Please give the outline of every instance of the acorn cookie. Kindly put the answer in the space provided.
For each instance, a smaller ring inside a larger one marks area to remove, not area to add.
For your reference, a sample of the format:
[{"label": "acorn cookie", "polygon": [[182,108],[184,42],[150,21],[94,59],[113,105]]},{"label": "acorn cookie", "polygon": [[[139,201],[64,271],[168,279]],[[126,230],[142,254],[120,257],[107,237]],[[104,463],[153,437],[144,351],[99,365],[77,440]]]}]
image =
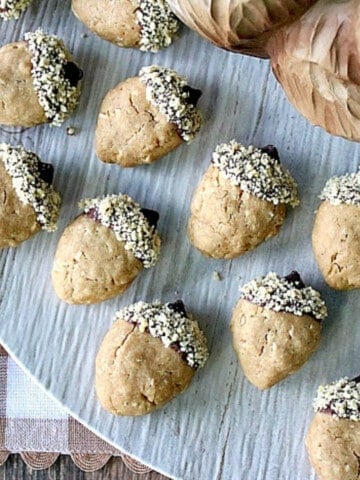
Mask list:
[{"label": "acorn cookie", "polygon": [[196,321],[187,313],[181,301],[163,304],[157,301],[153,303],[138,302],[117,312],[114,323],[103,340],[96,358],[96,390],[98,398],[103,408],[116,415],[136,416],[150,413],[184,391],[189,385],[197,369],[203,367],[208,357],[208,352],[206,340]]},{"label": "acorn cookie", "polygon": [[63,42],[54,36],[48,35],[39,29],[35,33],[30,32],[26,33],[23,41],[8,44],[0,48],[0,124],[29,127],[48,122],[58,127],[71,114],[78,104],[80,93],[80,80],[82,76],[82,72],[72,60],[65,48]]},{"label": "acorn cookie", "polygon": [[143,268],[150,268],[157,262],[160,250],[160,239],[156,230],[156,225],[158,218],[157,212],[144,209],[127,195],[119,194],[84,200],[80,205],[85,212],[67,226],[59,242],[56,253],[52,273],[52,277],[54,288],[59,298],[70,304],[87,304],[100,302],[111,298],[125,291]]},{"label": "acorn cookie", "polygon": [[320,196],[322,201],[317,211],[312,234],[312,241],[314,254],[319,267],[326,282],[331,287],[338,290],[347,290],[360,288],[360,172],[331,178],[326,184]]},{"label": "acorn cookie", "polygon": [[123,167],[132,167],[143,164],[149,164],[170,152],[184,142],[191,142],[201,128],[202,118],[200,113],[196,106],[201,92],[188,86],[186,80],[174,71],[167,68],[156,66],[142,68],[138,77],[130,78],[121,83],[107,94],[102,103],[98,120],[95,139],[96,147],[96,152],[100,160],[107,163],[116,163]]},{"label": "acorn cookie", "polygon": [[266,389],[271,387],[299,369],[309,358],[319,345],[321,329],[321,322],[327,315],[326,307],[318,292],[311,287],[304,285],[298,273],[294,272],[283,278],[272,272],[264,277],[259,277],[240,288],[241,297],[234,310],[231,322],[231,328],[233,339],[233,345],[245,375],[251,383],[260,389]]},{"label": "acorn cookie", "polygon": [[315,416],[309,429],[306,439],[306,445],[312,466],[321,480],[359,480],[360,476],[360,377],[351,381],[345,377],[333,383],[319,387],[314,404]]},{"label": "acorn cookie", "polygon": [[18,19],[23,11],[26,10],[32,1],[33,0],[0,0],[0,19],[7,21],[7,20]]},{"label": "acorn cookie", "polygon": [[280,163],[277,149],[270,145],[263,148],[257,148],[253,146],[246,147],[234,140],[229,143],[218,145],[213,155],[211,164],[194,193],[191,205],[191,213],[188,225],[188,235],[192,244],[205,255],[215,258],[230,259],[241,255],[257,246],[264,241],[277,234],[286,216],[286,205],[296,206],[299,202],[297,194],[297,186],[290,174]]},{"label": "acorn cookie", "polygon": [[180,27],[180,23],[170,9],[166,0],[115,0],[72,0],[72,9],[75,16],[87,26],[90,30],[104,39],[123,47],[134,47],[144,51],[156,52],[171,44]]},{"label": "acorn cookie", "polygon": [[0,248],[15,247],[42,229],[51,232],[55,230],[61,203],[60,195],[54,190],[51,184],[53,179],[53,169],[52,165],[41,162],[37,155],[20,147],[15,147],[1,143],[0,148]]}]

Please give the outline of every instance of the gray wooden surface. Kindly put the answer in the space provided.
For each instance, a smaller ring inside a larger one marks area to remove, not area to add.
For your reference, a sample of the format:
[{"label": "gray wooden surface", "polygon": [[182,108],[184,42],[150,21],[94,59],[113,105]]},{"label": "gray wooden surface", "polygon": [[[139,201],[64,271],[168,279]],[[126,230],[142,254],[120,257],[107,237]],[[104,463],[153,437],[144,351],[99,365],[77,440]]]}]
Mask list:
[{"label": "gray wooden surface", "polygon": [[79,469],[73,462],[70,456],[65,455],[61,455],[52,466],[44,470],[35,470],[29,467],[22,459],[19,455],[11,455],[3,466],[0,467],[0,480],[116,480],[167,480],[165,476],[160,475],[155,472],[143,475],[133,473],[126,467],[120,458],[113,458],[100,470],[93,472],[85,472]]},{"label": "gray wooden surface", "polygon": [[[344,375],[359,374],[359,354],[358,292],[334,293],[324,285],[312,256],[310,236],[317,197],[327,177],[358,169],[359,145],[334,138],[311,126],[293,110],[271,74],[268,63],[221,51],[184,29],[180,39],[171,47],[155,56],[135,51],[126,51],[96,38],[77,22],[70,13],[70,0],[35,0],[34,4],[18,23],[0,24],[1,43],[20,38],[25,31],[41,26],[63,37],[85,72],[84,91],[77,114],[66,124],[80,128],[80,133],[74,137],[66,136],[66,125],[60,129],[40,127],[17,134],[0,130],[0,141],[19,142],[55,164],[55,182],[64,199],[59,231],[53,235],[41,233],[18,248],[0,253],[0,339],[42,385],[78,418],[116,446],[171,477],[185,479],[314,480],[304,447],[304,436],[312,417],[311,402],[318,385]],[[209,340],[211,355],[206,367],[198,373],[188,392],[154,414],[141,418],[115,418],[100,409],[93,388],[93,364],[97,349],[118,308],[141,299],[150,301],[157,298],[167,301],[180,297],[199,320]],[[249,254],[232,261],[207,260],[191,247],[186,238],[186,225],[192,192],[207,167],[215,144],[233,139],[259,146],[272,143],[278,147],[284,164],[288,166],[299,183],[301,205],[289,214],[281,233]],[[52,258],[63,227],[78,213],[76,205],[80,198],[119,191],[128,193],[148,207],[160,211],[159,229],[164,245],[161,259],[156,267],[143,273],[123,296],[96,306],[70,307],[57,300],[50,282]],[[299,270],[305,280],[321,290],[331,313],[325,323],[320,349],[299,372],[267,392],[259,392],[246,381],[232,350],[228,326],[232,309],[238,298],[238,285],[272,269],[283,275],[293,269]],[[109,88],[153,62],[172,67],[188,76],[191,84],[205,92],[199,104],[207,121],[199,138],[189,146],[185,145],[153,166],[128,170],[102,164],[96,159],[92,145],[99,103]],[[221,282],[213,280],[214,270],[221,274]]]}]

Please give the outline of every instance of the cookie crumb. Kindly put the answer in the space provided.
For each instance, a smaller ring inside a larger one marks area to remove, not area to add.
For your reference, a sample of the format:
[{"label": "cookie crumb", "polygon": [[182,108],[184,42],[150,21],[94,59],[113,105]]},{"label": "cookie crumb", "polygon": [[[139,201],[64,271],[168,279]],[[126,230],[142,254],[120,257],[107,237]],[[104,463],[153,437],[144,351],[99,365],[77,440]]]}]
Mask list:
[{"label": "cookie crumb", "polygon": [[172,42],[180,27],[180,23],[172,12],[166,0],[137,0],[139,6],[136,10],[136,17],[140,30],[140,50],[145,51],[149,51],[154,53],[165,47],[169,46]]},{"label": "cookie crumb", "polygon": [[288,204],[295,208],[299,203],[297,189],[297,185],[289,171],[282,166],[277,158],[273,158],[264,150],[251,145],[247,147],[233,140],[226,144],[224,143],[217,146],[212,157],[212,163],[230,180],[232,184],[238,186],[243,190],[248,191],[254,195],[270,202],[276,205],[281,204]]},{"label": "cookie crumb", "polygon": [[41,163],[37,155],[20,147],[13,147],[7,144],[0,143],[0,152],[6,170],[12,179],[13,186],[20,201],[25,204],[31,205],[35,212],[37,219],[43,230],[53,233],[57,228],[57,222],[60,210],[61,198],[51,185],[41,178],[40,169]]},{"label": "cookie crumb", "polygon": [[213,271],[212,275],[212,279],[215,281],[221,281],[222,279],[222,278],[221,274],[217,271]]},{"label": "cookie crumb", "polygon": [[28,45],[29,50],[32,56],[31,60],[32,68],[33,85],[37,93],[39,102],[51,124],[59,127],[69,116],[78,104],[80,94],[80,90],[77,85],[82,77],[82,71],[72,62],[68,60],[66,51],[63,42],[55,36],[49,35],[39,29],[34,32],[28,32],[23,36]]},{"label": "cookie crumb", "polygon": [[206,339],[197,322],[182,312],[172,309],[170,303],[162,304],[159,300],[152,303],[147,303],[140,301],[117,312],[115,320],[121,319],[136,325],[140,332],[148,332],[151,336],[160,338],[165,347],[172,347],[179,351],[188,365],[195,369],[203,367],[206,362],[209,355]]},{"label": "cookie crumb", "polygon": [[285,278],[279,277],[275,272],[270,272],[264,277],[259,277],[251,281],[240,288],[241,297],[253,303],[277,312],[283,311],[284,312],[292,313],[298,316],[307,315],[313,316],[316,320],[321,321],[327,317],[327,309],[325,303],[321,298],[320,293],[310,286],[304,287]]},{"label": "cookie crumb", "polygon": [[319,197],[322,200],[326,200],[335,206],[340,204],[355,205],[360,205],[360,171],[356,173],[346,174],[342,176],[334,176],[327,181],[323,190]]},{"label": "cookie crumb", "polygon": [[21,13],[29,6],[32,0],[0,0],[0,18],[6,21],[19,18]]},{"label": "cookie crumb", "polygon": [[316,397],[313,403],[313,407],[316,412],[322,412],[329,413],[340,418],[346,418],[355,421],[360,421],[360,382],[344,377],[339,380],[326,385],[322,385],[318,388]]},{"label": "cookie crumb", "polygon": [[67,127],[66,132],[68,136],[75,136],[77,133],[77,129],[74,127]]},{"label": "cookie crumb", "polygon": [[78,204],[82,208],[86,214],[90,214],[103,225],[113,230],[118,240],[124,242],[126,250],[131,250],[134,256],[140,260],[145,268],[149,268],[155,265],[158,259],[160,252],[160,239],[155,228],[149,222],[142,210],[139,204],[132,199],[128,195],[122,194],[116,195],[115,194],[93,199],[85,199]]},{"label": "cookie crumb", "polygon": [[[199,131],[202,125],[202,117],[200,112],[196,107],[196,103],[201,93],[197,90],[191,89],[188,85],[186,80],[176,72],[168,68],[153,65],[141,69],[139,73],[140,79],[146,88],[146,98],[167,118],[169,122],[175,125],[180,136],[187,143],[191,142]],[[196,92],[196,99],[192,100],[192,92]]]}]

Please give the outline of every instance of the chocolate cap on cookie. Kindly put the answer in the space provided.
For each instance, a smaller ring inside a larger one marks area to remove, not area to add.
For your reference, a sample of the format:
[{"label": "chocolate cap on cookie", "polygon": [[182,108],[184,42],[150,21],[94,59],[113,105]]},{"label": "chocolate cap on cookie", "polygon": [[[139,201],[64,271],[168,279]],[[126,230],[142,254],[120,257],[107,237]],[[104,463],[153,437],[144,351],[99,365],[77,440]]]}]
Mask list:
[{"label": "chocolate cap on cookie", "polygon": [[72,10],[76,17],[81,21],[93,32],[102,38],[122,47],[129,48],[134,47],[143,51],[155,53],[171,44],[176,37],[181,24],[171,10],[166,0],[72,0]]},{"label": "chocolate cap on cookie", "polygon": [[200,90],[195,90],[188,86],[187,81],[175,71],[168,68],[153,65],[151,66],[142,68],[139,73],[139,78],[146,88],[146,98],[152,104],[167,118],[168,122],[175,126],[179,135],[183,141],[188,142],[192,141],[202,126],[202,117],[200,111],[196,108],[197,102],[201,94]]},{"label": "chocolate cap on cookie", "polygon": [[70,58],[66,50],[62,41],[55,36],[49,35],[39,29],[34,32],[27,32],[24,37],[31,55],[32,75],[34,88],[37,94],[39,103],[43,109],[47,118],[52,125],[59,126],[64,122],[77,106],[79,100],[80,92],[79,86],[83,73]]},{"label": "chocolate cap on cookie", "polygon": [[7,21],[13,19],[18,19],[20,15],[30,4],[33,0],[0,0],[0,19]]},{"label": "chocolate cap on cookie", "polygon": [[297,191],[297,186],[289,171],[280,164],[278,151],[274,146],[270,145],[260,148],[255,147],[251,145],[248,148],[232,139],[230,143],[218,145],[212,157],[212,163],[230,180],[233,185],[237,185],[243,190],[247,191],[256,196],[272,203],[276,205],[281,204],[288,204],[294,207],[299,203]]},{"label": "chocolate cap on cookie", "polygon": [[137,0],[138,6],[136,10],[136,18],[140,31],[140,50],[146,51],[150,51],[154,53],[165,47],[170,46],[180,27],[180,23],[172,12],[166,0]]},{"label": "chocolate cap on cookie", "polygon": [[319,197],[322,200],[327,200],[333,205],[338,205],[342,204],[351,205],[360,205],[360,172],[338,176],[334,176],[327,181],[323,190]]},{"label": "chocolate cap on cookie", "polygon": [[199,327],[197,322],[187,315],[183,302],[179,301],[172,303],[163,304],[158,301],[151,303],[139,302],[121,310],[116,315],[116,320],[121,319],[136,325],[141,332],[146,332],[152,336],[160,339],[165,347],[171,347],[178,351],[186,363],[191,367],[195,369],[203,367],[208,357],[208,352],[206,339]]},{"label": "chocolate cap on cookie", "polygon": [[240,288],[241,298],[249,301],[264,308],[278,312],[285,312],[294,314],[298,316],[308,315],[319,321],[323,320],[327,315],[327,308],[318,291],[309,286],[305,286],[297,272],[292,272],[288,277],[279,277],[275,272],[270,272],[264,277],[259,277],[251,281]]},{"label": "chocolate cap on cookie", "polygon": [[340,418],[344,418],[355,421],[360,421],[360,377],[353,380],[345,377],[337,381],[319,387],[313,405],[315,412],[320,412],[330,414]]},{"label": "chocolate cap on cookie", "polygon": [[124,242],[126,250],[130,250],[137,259],[143,264],[144,268],[150,268],[157,262],[160,251],[160,239],[155,229],[158,216],[157,212],[141,209],[140,205],[127,195],[120,194],[118,195],[110,195],[99,198],[91,199],[86,199],[80,202],[80,206],[86,214],[103,225],[113,230],[118,240]]},{"label": "chocolate cap on cookie", "polygon": [[16,147],[6,144],[0,144],[0,155],[6,171],[12,179],[12,184],[17,196],[22,203],[31,206],[35,212],[37,220],[42,229],[51,232],[56,230],[61,201],[60,195],[54,189],[51,184],[53,175],[53,167],[40,161],[37,155],[20,147]]}]

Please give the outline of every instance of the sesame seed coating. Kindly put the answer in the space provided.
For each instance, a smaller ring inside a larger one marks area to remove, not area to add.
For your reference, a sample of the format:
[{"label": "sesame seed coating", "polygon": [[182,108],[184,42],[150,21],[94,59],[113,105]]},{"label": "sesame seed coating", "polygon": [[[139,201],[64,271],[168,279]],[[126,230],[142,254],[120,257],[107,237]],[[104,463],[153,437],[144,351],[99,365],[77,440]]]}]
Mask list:
[{"label": "sesame seed coating", "polygon": [[281,204],[289,204],[294,207],[299,203],[297,191],[297,186],[289,171],[284,168],[277,159],[273,158],[267,153],[262,150],[251,145],[248,148],[234,140],[227,144],[221,144],[217,146],[212,157],[212,163],[230,180],[233,185],[237,185],[243,190],[248,191],[254,195],[270,202],[276,205]]},{"label": "sesame seed coating", "polygon": [[55,36],[48,35],[39,29],[34,32],[29,32],[25,34],[24,38],[28,43],[28,47],[32,55],[32,70],[33,84],[38,96],[39,102],[44,111],[46,116],[50,121],[52,125],[59,126],[65,121],[78,104],[80,93],[80,89],[69,78],[67,74],[67,66],[73,63],[69,62],[66,50],[62,41]]},{"label": "sesame seed coating", "polygon": [[173,70],[155,65],[142,68],[139,73],[140,79],[146,87],[146,97],[168,120],[168,121],[176,126],[179,136],[186,142],[192,141],[202,126],[202,117],[200,112],[192,102],[191,97],[191,90],[185,79]]},{"label": "sesame seed coating", "polygon": [[180,23],[170,9],[168,3],[164,0],[138,0],[139,7],[136,11],[136,16],[137,22],[140,28],[140,50],[147,51],[156,52],[165,47],[169,46],[180,27]]},{"label": "sesame seed coating", "polygon": [[189,366],[195,369],[203,367],[209,355],[208,351],[206,338],[200,329],[197,322],[187,316],[182,312],[173,310],[169,304],[163,304],[158,301],[151,303],[147,303],[140,301],[117,312],[116,319],[121,319],[136,324],[139,331],[149,333],[151,336],[160,338],[165,347],[173,347],[181,353],[184,359]]},{"label": "sesame seed coating", "polygon": [[241,297],[253,303],[261,306],[267,309],[279,312],[281,311],[295,314],[296,316],[308,315],[312,316],[317,320],[322,321],[327,315],[327,309],[324,302],[321,298],[319,292],[309,286],[305,287],[281,277],[274,272],[270,272],[264,277],[259,277],[251,281],[240,288]]},{"label": "sesame seed coating", "polygon": [[103,225],[113,230],[118,240],[124,242],[126,249],[131,251],[136,258],[140,260],[145,268],[149,268],[155,265],[159,256],[161,242],[156,230],[149,222],[141,210],[140,205],[127,195],[123,194],[117,195],[110,195],[99,198],[82,200],[79,204],[86,214],[95,212],[94,217]]},{"label": "sesame seed coating", "polygon": [[351,205],[360,205],[360,172],[348,174],[342,176],[334,176],[327,181],[323,190],[319,197],[322,200],[327,200],[334,205],[346,204]]},{"label": "sesame seed coating", "polygon": [[30,4],[33,0],[0,0],[0,17],[5,21],[13,19],[18,19],[20,15]]},{"label": "sesame seed coating", "polygon": [[49,232],[54,232],[57,228],[56,223],[58,219],[60,209],[61,199],[60,195],[45,181],[41,177],[40,169],[41,163],[37,155],[20,147],[13,147],[7,144],[2,143],[0,146],[0,152],[6,170],[12,179],[12,183],[18,197],[22,203],[32,206],[36,214],[37,220],[43,229]]},{"label": "sesame seed coating", "polygon": [[316,412],[328,412],[340,418],[346,418],[355,421],[360,421],[360,382],[348,379],[347,376],[339,380],[326,385],[320,386],[317,391],[317,395],[313,403],[313,407]]}]

